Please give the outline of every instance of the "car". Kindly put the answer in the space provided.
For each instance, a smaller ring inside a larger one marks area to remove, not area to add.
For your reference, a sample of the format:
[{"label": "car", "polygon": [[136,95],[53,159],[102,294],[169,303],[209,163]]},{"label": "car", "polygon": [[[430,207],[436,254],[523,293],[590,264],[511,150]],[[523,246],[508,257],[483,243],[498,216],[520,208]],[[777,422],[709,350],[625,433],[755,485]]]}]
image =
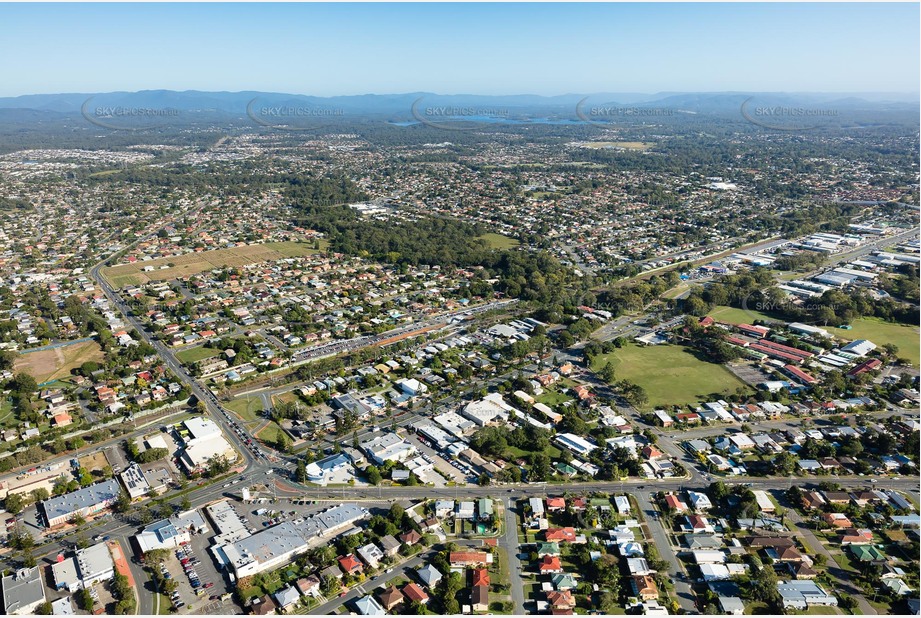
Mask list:
[{"label": "car", "polygon": [[875,484],[879,481],[876,479],[870,479],[870,482],[874,484]]},{"label": "car", "polygon": [[205,584],[204,588],[207,589],[208,589],[214,586],[213,582],[209,582]]}]

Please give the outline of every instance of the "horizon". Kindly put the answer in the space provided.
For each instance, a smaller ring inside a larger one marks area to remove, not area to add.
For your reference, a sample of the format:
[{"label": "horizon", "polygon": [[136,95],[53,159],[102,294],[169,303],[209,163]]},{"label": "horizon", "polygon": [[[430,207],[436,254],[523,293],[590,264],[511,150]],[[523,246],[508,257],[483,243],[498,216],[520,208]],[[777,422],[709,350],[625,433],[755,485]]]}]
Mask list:
[{"label": "horizon", "polygon": [[[465,92],[489,96],[512,92],[561,97],[559,93],[723,93],[728,92],[921,93],[918,21],[921,14],[917,3],[739,4],[390,4],[228,4],[215,11],[211,4],[113,4],[97,5],[57,4],[3,4],[0,12],[9,32],[0,43],[0,53],[18,60],[5,67],[0,96],[154,90],[220,92],[312,92],[314,96],[359,96],[366,93]],[[875,31],[887,31],[887,45],[857,46],[852,43]]]}]

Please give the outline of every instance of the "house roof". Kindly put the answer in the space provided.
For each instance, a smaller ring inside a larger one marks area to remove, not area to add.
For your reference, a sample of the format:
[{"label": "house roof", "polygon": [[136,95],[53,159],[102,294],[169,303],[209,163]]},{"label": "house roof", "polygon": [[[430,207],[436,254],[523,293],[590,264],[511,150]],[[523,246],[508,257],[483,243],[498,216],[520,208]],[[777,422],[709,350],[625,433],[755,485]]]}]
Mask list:
[{"label": "house roof", "polygon": [[479,568],[474,570],[473,575],[473,586],[480,586],[484,585],[486,586],[490,585],[490,578],[487,569],[483,568]]},{"label": "house roof", "polygon": [[428,596],[420,586],[414,582],[411,582],[405,586],[402,591],[404,596],[412,601],[423,603],[428,600]]},{"label": "house roof", "polygon": [[394,586],[391,586],[379,594],[380,602],[386,607],[391,607],[403,601],[404,597],[402,593]]}]

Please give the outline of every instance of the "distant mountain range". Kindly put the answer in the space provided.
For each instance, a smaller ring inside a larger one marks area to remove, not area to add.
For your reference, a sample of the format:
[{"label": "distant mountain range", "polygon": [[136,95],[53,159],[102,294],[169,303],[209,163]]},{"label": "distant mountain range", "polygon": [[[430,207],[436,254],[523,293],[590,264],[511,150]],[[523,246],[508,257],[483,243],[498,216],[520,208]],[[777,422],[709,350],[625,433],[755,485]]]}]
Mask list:
[{"label": "distant mountain range", "polygon": [[467,108],[504,109],[516,114],[550,113],[569,114],[583,99],[585,105],[666,108],[678,111],[705,113],[736,112],[749,97],[758,105],[834,107],[839,110],[869,111],[873,110],[906,111],[919,109],[919,95],[900,93],[776,93],[730,92],[704,93],[670,92],[652,94],[626,93],[567,94],[548,97],[528,94],[491,96],[462,94],[444,95],[423,92],[378,95],[374,94],[327,97],[254,91],[224,92],[147,90],[136,92],[80,93],[42,94],[0,98],[0,110],[31,110],[53,114],[79,114],[84,105],[162,109],[172,109],[187,113],[238,116],[246,114],[248,106],[294,106],[340,110],[347,115],[367,114],[409,117],[413,104],[429,106],[437,105]]}]

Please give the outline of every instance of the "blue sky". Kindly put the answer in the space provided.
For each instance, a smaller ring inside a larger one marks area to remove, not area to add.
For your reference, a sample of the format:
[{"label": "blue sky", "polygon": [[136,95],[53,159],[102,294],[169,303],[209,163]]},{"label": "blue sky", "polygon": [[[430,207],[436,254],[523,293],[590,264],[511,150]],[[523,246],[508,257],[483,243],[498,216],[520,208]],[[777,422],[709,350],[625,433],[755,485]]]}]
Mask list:
[{"label": "blue sky", "polygon": [[480,94],[709,91],[919,92],[919,7],[918,3],[702,4],[657,4],[0,4],[0,58],[0,96],[40,93],[157,89],[240,90],[279,91],[323,96],[423,92]]}]

